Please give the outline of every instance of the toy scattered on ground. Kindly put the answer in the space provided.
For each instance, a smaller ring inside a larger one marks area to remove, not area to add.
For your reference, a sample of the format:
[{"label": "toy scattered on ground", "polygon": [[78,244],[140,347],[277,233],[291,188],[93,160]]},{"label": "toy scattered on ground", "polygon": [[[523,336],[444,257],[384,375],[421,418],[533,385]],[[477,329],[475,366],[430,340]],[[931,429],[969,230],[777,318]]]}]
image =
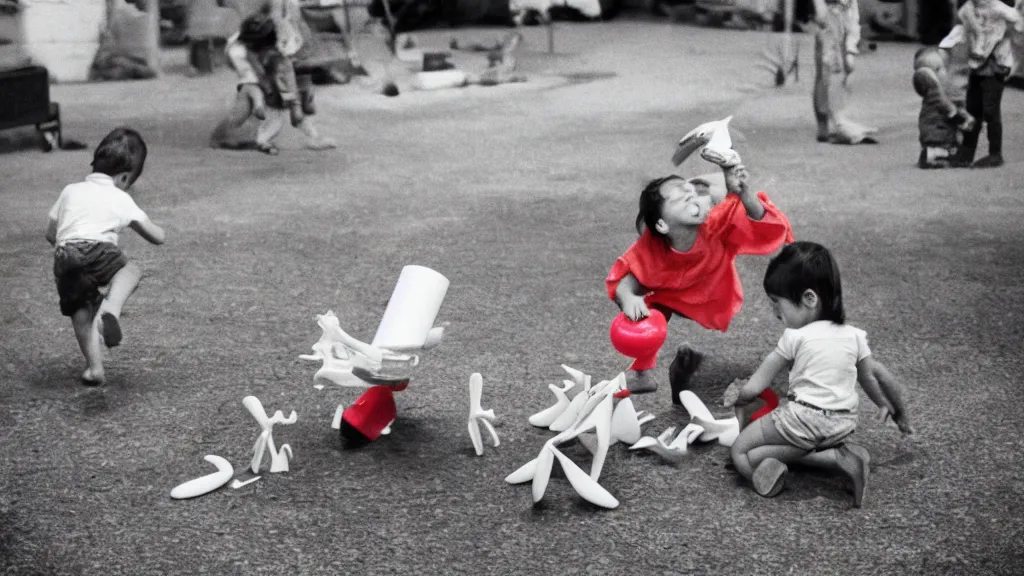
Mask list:
[{"label": "toy scattered on ground", "polygon": [[294,424],[297,420],[297,415],[293,410],[287,419],[279,409],[272,418],[268,418],[260,400],[254,396],[247,396],[242,401],[243,405],[261,426],[261,432],[254,445],[252,459],[250,468],[254,474],[259,472],[264,455],[268,448],[270,457],[270,473],[287,472],[289,469],[289,461],[293,456],[290,445],[286,444],[277,449],[272,436],[274,424]]},{"label": "toy scattered on ground", "polygon": [[[549,386],[559,401],[553,406],[532,416],[529,421],[536,426],[549,428],[560,433],[546,442],[537,457],[504,478],[507,483],[516,484],[532,481],[533,501],[538,503],[545,493],[554,460],[558,459],[570,483],[579,495],[593,504],[607,508],[616,508],[619,503],[598,481],[610,446],[618,442],[633,444],[640,440],[642,424],[652,420],[653,416],[643,413],[637,413],[626,389],[625,374],[621,373],[614,379],[590,386],[590,376],[563,364],[563,369],[572,377],[572,381],[566,381],[566,387]],[[586,474],[571,460],[560,451],[557,446],[577,438],[593,455],[590,474]],[[568,401],[566,392],[576,387],[581,388],[572,400]],[[571,420],[563,430],[560,422],[565,417]]]},{"label": "toy scattered on ground", "polygon": [[468,425],[468,432],[477,455],[483,455],[483,444],[480,429],[481,422],[488,429],[494,447],[499,446],[500,440],[491,422],[496,418],[493,410],[483,410],[481,404],[483,380],[481,374],[475,373],[470,376],[469,387],[470,403]]},{"label": "toy scattered on ground", "polygon": [[690,423],[676,435],[676,427],[670,427],[664,431],[656,438],[645,436],[629,447],[630,450],[647,449],[675,465],[681,463],[685,458],[688,452],[687,448],[689,444],[693,443],[704,430],[700,425]]},{"label": "toy scattered on ground", "polygon": [[341,329],[339,320],[333,312],[317,316],[317,321],[323,332],[319,341],[312,346],[314,354],[300,355],[300,359],[324,362],[314,377],[314,383],[330,382],[345,387],[370,388],[348,408],[339,407],[332,424],[347,441],[360,443],[369,442],[388,432],[397,412],[392,393],[406,389],[419,362],[419,356],[408,352],[430,349],[439,344],[443,336],[444,326],[432,326],[449,287],[449,279],[429,268],[412,265],[403,268],[372,343],[366,343],[351,336]]},{"label": "toy scattered on ground", "polygon": [[207,455],[204,459],[217,467],[217,472],[185,482],[172,489],[170,496],[175,499],[186,499],[201,496],[216,490],[229,482],[233,476],[234,472],[232,465],[224,458],[214,455]]}]

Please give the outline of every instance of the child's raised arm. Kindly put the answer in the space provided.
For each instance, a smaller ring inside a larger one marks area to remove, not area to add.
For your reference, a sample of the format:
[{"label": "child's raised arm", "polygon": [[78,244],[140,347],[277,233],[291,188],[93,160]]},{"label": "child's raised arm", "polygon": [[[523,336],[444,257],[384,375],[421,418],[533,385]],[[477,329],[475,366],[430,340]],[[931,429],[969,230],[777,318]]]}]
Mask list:
[{"label": "child's raised arm", "polygon": [[157,245],[163,244],[165,240],[165,231],[159,226],[154,223],[148,218],[140,220],[132,221],[130,227],[146,240],[151,243]]}]

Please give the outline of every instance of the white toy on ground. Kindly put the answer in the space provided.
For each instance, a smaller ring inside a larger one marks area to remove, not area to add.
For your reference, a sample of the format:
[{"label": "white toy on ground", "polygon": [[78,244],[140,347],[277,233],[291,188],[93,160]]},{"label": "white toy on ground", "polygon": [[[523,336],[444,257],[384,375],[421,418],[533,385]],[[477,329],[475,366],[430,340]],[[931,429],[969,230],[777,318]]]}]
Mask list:
[{"label": "white toy on ground", "polygon": [[499,446],[499,438],[492,424],[495,417],[494,410],[482,410],[481,403],[483,381],[481,374],[475,373],[470,376],[469,387],[470,403],[468,425],[468,432],[472,441],[477,455],[483,455],[483,444],[480,429],[481,422],[488,429],[494,447]]}]

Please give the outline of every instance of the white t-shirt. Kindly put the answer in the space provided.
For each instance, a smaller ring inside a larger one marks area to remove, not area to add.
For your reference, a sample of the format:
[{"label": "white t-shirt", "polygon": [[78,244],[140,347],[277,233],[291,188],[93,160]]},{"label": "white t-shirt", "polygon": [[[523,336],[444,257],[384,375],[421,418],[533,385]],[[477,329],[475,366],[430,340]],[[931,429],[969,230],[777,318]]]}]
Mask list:
[{"label": "white t-shirt", "polygon": [[142,221],[148,219],[147,215],[137,206],[131,196],[117,187],[110,176],[100,173],[94,173],[87,176],[85,181],[66,186],[49,212],[49,218],[57,221],[57,233],[56,238],[58,244],[72,240],[86,240],[106,242],[117,244],[119,233],[134,221]]},{"label": "white t-shirt", "polygon": [[860,398],[856,392],[857,378],[857,362],[871,355],[865,331],[845,324],[836,324],[829,321],[815,321],[799,329],[785,329],[775,351],[784,358],[793,362],[790,372],[789,393],[801,401],[826,410],[857,410]]}]

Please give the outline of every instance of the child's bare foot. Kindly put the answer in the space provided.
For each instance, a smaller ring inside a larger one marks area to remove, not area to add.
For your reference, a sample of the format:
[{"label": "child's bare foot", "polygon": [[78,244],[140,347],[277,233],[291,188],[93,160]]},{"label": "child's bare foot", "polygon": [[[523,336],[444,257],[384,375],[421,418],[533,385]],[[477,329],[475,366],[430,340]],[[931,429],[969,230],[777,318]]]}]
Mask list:
[{"label": "child's bare foot", "polygon": [[102,312],[100,318],[100,333],[103,339],[105,345],[109,348],[115,347],[119,345],[122,339],[122,333],[119,324],[118,318],[109,312]]},{"label": "child's bare foot", "polygon": [[88,368],[82,373],[81,378],[82,384],[88,386],[99,386],[103,384],[105,380],[104,374],[102,369]]},{"label": "child's bare foot", "polygon": [[782,462],[773,458],[765,458],[754,471],[751,479],[754,490],[760,495],[769,498],[773,497],[779,494],[784,487],[785,481],[785,477],[788,471],[788,467]]},{"label": "child's bare foot", "polygon": [[676,356],[669,368],[669,376],[672,395],[672,401],[674,404],[681,405],[681,401],[679,398],[679,393],[684,390],[688,389],[691,377],[700,366],[704,358],[703,354],[699,352],[688,343],[684,343],[678,347]]},{"label": "child's bare foot", "polygon": [[656,391],[658,387],[658,383],[652,374],[653,370],[641,370],[643,371],[629,370],[626,377],[627,383],[627,389],[632,393],[648,393]]},{"label": "child's bare foot", "polygon": [[309,149],[316,150],[320,150],[333,149],[337,147],[337,143],[333,139],[321,137],[314,139],[307,139],[306,145]]},{"label": "child's bare foot", "polygon": [[851,444],[845,444],[836,450],[836,455],[839,467],[849,476],[853,483],[854,497],[854,506],[858,508],[862,506],[870,471],[869,469],[870,457],[866,449],[860,446]]}]

